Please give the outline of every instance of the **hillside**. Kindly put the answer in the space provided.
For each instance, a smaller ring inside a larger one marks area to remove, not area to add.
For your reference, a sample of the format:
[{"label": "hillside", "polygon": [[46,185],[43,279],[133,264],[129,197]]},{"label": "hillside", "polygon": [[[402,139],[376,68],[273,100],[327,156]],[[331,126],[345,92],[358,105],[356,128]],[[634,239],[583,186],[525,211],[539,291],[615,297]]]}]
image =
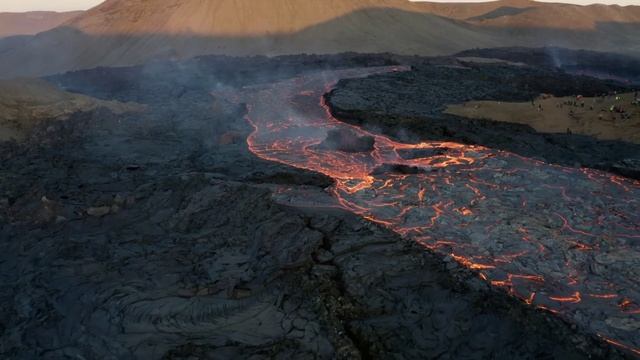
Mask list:
[{"label": "hillside", "polygon": [[500,0],[491,2],[477,3],[441,3],[421,2],[417,3],[422,11],[453,19],[464,21],[477,25],[508,28],[527,28],[531,29],[550,28],[570,30],[593,30],[600,26],[608,24],[640,24],[640,6],[624,6],[595,4],[586,6],[558,3],[546,3],[527,0]]},{"label": "hillside", "polygon": [[103,4],[88,11],[67,25],[90,35],[134,35],[147,34],[221,36],[240,37],[291,34],[338,18],[360,10],[381,9],[391,8],[412,11],[421,11],[422,7],[405,0],[281,0],[256,1],[252,0],[159,0],[152,2],[141,0],[107,0]]},{"label": "hillside", "polygon": [[479,25],[508,28],[538,28],[565,29],[587,31],[616,24],[624,26],[640,24],[640,6],[612,6],[597,4],[585,6],[566,4],[542,3],[532,2],[527,6],[518,7],[508,3],[484,14],[466,19],[471,23]]},{"label": "hillside", "polygon": [[556,4],[540,4],[522,0],[512,0],[475,4],[414,3],[404,0],[276,0],[264,1],[242,0],[159,0],[152,2],[141,0],[109,0],[55,29],[34,37],[0,40],[0,77],[45,75],[71,70],[104,66],[116,66],[138,64],[157,58],[187,58],[205,54],[248,55],[272,55],[306,53],[371,52],[388,52],[410,55],[445,55],[471,48],[503,46],[556,46],[640,54],[640,7],[585,7]]},{"label": "hillside", "polygon": [[105,107],[116,113],[144,110],[141,105],[100,100],[88,96],[66,92],[43,80],[33,79],[0,80],[0,141],[11,139],[20,140],[26,136],[33,127],[45,120],[64,120],[74,113],[90,111],[100,107]]},{"label": "hillside", "polygon": [[19,35],[32,35],[55,28],[60,25],[81,14],[81,11],[73,12],[36,12],[14,13],[0,13],[0,38],[5,37]]}]

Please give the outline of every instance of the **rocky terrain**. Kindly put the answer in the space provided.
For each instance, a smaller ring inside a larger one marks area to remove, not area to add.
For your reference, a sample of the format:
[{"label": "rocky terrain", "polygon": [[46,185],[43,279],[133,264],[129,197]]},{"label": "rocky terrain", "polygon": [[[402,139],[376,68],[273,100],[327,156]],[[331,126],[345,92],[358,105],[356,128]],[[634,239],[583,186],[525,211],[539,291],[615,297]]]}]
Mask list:
[{"label": "rocky terrain", "polygon": [[556,68],[577,75],[585,75],[599,78],[616,80],[625,83],[640,84],[640,61],[638,57],[622,55],[617,53],[612,53],[583,50],[573,50],[555,47],[530,48],[518,47],[504,47],[500,48],[480,49],[469,49],[455,55],[460,58],[471,57],[489,59],[499,59],[515,63],[526,64],[537,67]]},{"label": "rocky terrain", "polygon": [[114,101],[99,100],[91,97],[62,91],[48,82],[40,79],[16,79],[0,81],[0,140],[24,140],[36,125],[52,121],[65,121],[72,115],[82,112],[87,112],[101,108],[106,108],[117,114],[127,112],[140,112],[145,110],[144,105]]},{"label": "rocky terrain", "polygon": [[[246,140],[254,130],[245,119],[249,106],[232,98],[272,83],[323,69],[386,64],[393,60],[383,57],[352,56],[323,58],[302,56],[276,59],[203,58],[181,63],[156,63],[135,68],[99,69],[56,76],[48,79],[67,90],[102,99],[145,104],[147,111],[118,113],[102,107],[72,115],[66,120],[36,126],[24,143],[0,142],[0,240],[2,244],[0,353],[4,358],[19,359],[102,358],[106,359],[151,358],[182,359],[203,358],[518,358],[624,358],[627,354],[545,312],[536,310],[490,286],[455,261],[425,250],[423,246],[339,208],[324,190],[334,183],[330,177],[261,159],[249,150]],[[329,206],[309,206],[283,201],[282,191],[315,194]],[[616,85],[583,81],[599,91]]]},{"label": "rocky terrain", "polygon": [[[249,149],[260,158],[322,173],[336,181],[329,191],[339,206],[413,241],[455,263],[476,271],[480,278],[534,308],[553,313],[581,329],[636,354],[640,354],[640,344],[637,337],[640,294],[636,284],[638,260],[640,183],[599,171],[563,167],[484,147],[443,141],[422,141],[418,143],[399,141],[342,122],[329,114],[323,95],[339,79],[366,77],[375,74],[406,71],[407,67],[377,67],[320,72],[226,94],[231,101],[248,104],[247,119],[255,130],[248,139]],[[277,197],[290,204],[323,207],[328,205],[315,194],[283,189]],[[374,145],[357,147],[346,145],[358,143]]]},{"label": "rocky terrain", "polygon": [[[498,63],[481,63],[460,60],[453,62],[442,59],[432,59],[425,62],[414,61],[411,71],[391,73],[341,81],[327,97],[332,113],[342,120],[391,135],[399,139],[416,142],[424,139],[453,141],[468,144],[475,144],[503,150],[561,165],[602,169],[633,178],[640,178],[640,145],[622,141],[600,140],[592,137],[565,133],[539,133],[527,125],[466,118],[444,113],[448,105],[465,103],[472,100],[522,102],[529,102],[543,94],[547,94],[560,97],[582,95],[586,97],[634,90],[636,85],[580,75],[573,75],[559,68],[547,66],[527,66]],[[519,57],[503,57],[508,61],[520,61]]]}]

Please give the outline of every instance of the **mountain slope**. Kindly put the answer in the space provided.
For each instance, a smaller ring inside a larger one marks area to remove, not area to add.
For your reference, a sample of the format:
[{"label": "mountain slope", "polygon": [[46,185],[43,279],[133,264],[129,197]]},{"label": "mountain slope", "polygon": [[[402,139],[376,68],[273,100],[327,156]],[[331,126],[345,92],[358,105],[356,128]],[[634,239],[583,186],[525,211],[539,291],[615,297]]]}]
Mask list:
[{"label": "mountain slope", "polygon": [[[0,77],[45,75],[70,70],[95,67],[139,64],[155,58],[184,58],[208,54],[245,55],[272,55],[301,53],[372,52],[389,52],[411,55],[443,55],[471,48],[501,46],[545,46],[549,45],[640,54],[640,22],[639,7],[566,6],[561,4],[540,4],[525,0],[506,0],[487,3],[464,4],[414,3],[404,0],[215,0],[110,0],[70,20],[63,26],[30,38],[6,39],[0,42]],[[572,20],[577,15],[581,20]]]},{"label": "mountain slope", "polygon": [[527,0],[499,0],[497,1],[492,1],[473,3],[451,2],[444,3],[438,2],[417,2],[415,3],[422,11],[438,15],[443,17],[460,20],[466,20],[471,18],[478,17],[496,10],[503,7],[507,7],[519,9],[525,9],[540,4],[535,2]]},{"label": "mountain slope", "polygon": [[68,70],[102,66],[113,66],[137,64],[155,58],[184,58],[206,54],[249,55],[262,54],[271,55],[301,53],[319,53],[385,51],[410,54],[435,55],[476,46],[492,46],[500,43],[489,34],[477,33],[467,25],[420,11],[419,7],[405,0],[273,0],[265,1],[243,0],[156,0],[153,5],[143,0],[110,0],[78,17],[61,27],[31,38],[0,42],[0,77],[44,75]]},{"label": "mountain slope", "polygon": [[581,30],[594,30],[599,24],[608,23],[631,24],[640,22],[640,6],[624,6],[595,4],[586,6],[558,3],[546,3],[527,0],[500,0],[491,2],[477,3],[442,3],[420,2],[418,6],[424,11],[448,18],[467,21],[473,24],[500,27],[529,28],[547,28]]},{"label": "mountain slope", "polygon": [[[603,24],[640,24],[640,6],[626,6],[628,7],[602,5],[598,4],[586,6],[582,6],[567,4],[534,3],[515,12],[501,16],[486,16],[469,19],[472,23],[486,26],[524,28],[547,28],[581,30],[593,30]],[[511,7],[504,6],[495,10],[494,14],[503,9],[507,9]]]},{"label": "mountain slope", "polygon": [[142,0],[108,0],[71,22],[70,26],[91,35],[154,34],[158,33],[175,35],[180,34],[215,36],[260,36],[278,34],[290,34],[321,23],[326,22],[359,10],[368,9],[393,8],[419,12],[420,7],[405,0],[266,0],[262,1],[246,0],[157,0],[152,3]]},{"label": "mountain slope", "polygon": [[55,28],[60,25],[81,14],[81,11],[73,12],[36,12],[14,13],[0,13],[0,38],[5,37],[19,35],[32,35]]}]

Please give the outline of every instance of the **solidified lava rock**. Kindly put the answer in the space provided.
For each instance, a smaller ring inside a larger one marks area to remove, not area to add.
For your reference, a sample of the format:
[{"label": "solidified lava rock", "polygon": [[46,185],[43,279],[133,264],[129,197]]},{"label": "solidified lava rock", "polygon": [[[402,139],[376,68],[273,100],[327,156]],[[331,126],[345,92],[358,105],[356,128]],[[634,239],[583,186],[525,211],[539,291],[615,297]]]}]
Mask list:
[{"label": "solidified lava rock", "polygon": [[[342,121],[378,131],[401,140],[414,142],[427,140],[456,142],[483,146],[515,153],[524,156],[566,166],[580,166],[609,171],[632,178],[640,178],[640,174],[627,159],[640,159],[640,144],[611,140],[600,140],[584,135],[561,133],[538,133],[531,126],[480,119],[471,119],[442,113],[447,105],[474,100],[513,101],[527,101],[544,92],[558,96],[581,94],[587,96],[631,89],[629,85],[613,81],[573,75],[556,69],[485,64],[475,64],[468,67],[456,67],[435,65],[426,62],[413,66],[412,71],[387,73],[363,78],[340,80],[335,89],[324,97],[333,115]],[[417,158],[419,154],[401,153],[402,158]]]},{"label": "solidified lava rock", "polygon": [[448,148],[438,147],[439,148],[423,149],[404,149],[398,150],[398,153],[403,159],[408,160],[432,157],[446,154],[449,150]]},{"label": "solidified lava rock", "polygon": [[374,150],[375,139],[370,136],[358,136],[354,131],[343,129],[335,129],[329,131],[326,139],[322,143],[317,146],[320,149],[329,149],[352,153],[367,152]]},{"label": "solidified lava rock", "polygon": [[329,177],[322,174],[299,170],[295,169],[291,169],[291,171],[284,171],[272,173],[256,172],[251,174],[243,180],[258,183],[264,183],[284,185],[305,185],[316,186],[324,188],[333,185],[334,181]]},{"label": "solidified lava rock", "polygon": [[501,48],[473,49],[461,52],[455,55],[462,57],[480,57],[498,59],[528,64],[534,66],[558,68],[574,73],[594,73],[622,79],[640,81],[640,59],[633,56],[585,50],[573,50],[554,47],[535,48],[511,47]]},{"label": "solidified lava rock", "polygon": [[613,171],[627,177],[636,179],[640,179],[640,158],[636,159],[625,159],[611,166],[610,171]]},{"label": "solidified lava rock", "polygon": [[381,174],[387,174],[391,173],[398,174],[414,174],[427,173],[426,169],[418,167],[405,165],[401,164],[384,164],[377,167],[372,171],[372,175]]},{"label": "solidified lava rock", "polygon": [[[167,80],[149,83],[149,78],[162,78],[164,71],[133,75],[126,69],[108,69],[133,86],[104,87],[104,76],[86,77],[79,73],[60,75],[60,80],[72,78],[87,82],[79,88],[111,98],[142,99],[151,104],[149,112],[136,116],[97,111],[75,116],[47,132],[38,130],[28,144],[0,143],[0,271],[4,277],[0,292],[0,358],[20,359],[103,358],[143,359],[244,358],[328,358],[454,358],[458,359],[619,358],[619,354],[544,313],[533,310],[482,283],[477,276],[407,240],[347,213],[314,209],[304,211],[275,204],[268,188],[261,183],[324,185],[326,178],[255,158],[242,143],[219,146],[216,139],[229,131],[247,136],[252,130],[235,108],[211,112],[208,87],[191,89],[178,98],[170,95],[175,84]],[[110,206],[101,218],[86,216],[83,209]],[[42,223],[33,217],[47,209],[53,222]],[[202,75],[225,73],[205,68]],[[240,66],[235,70],[254,69],[261,66]],[[88,72],[99,74],[108,72],[100,69]]]},{"label": "solidified lava rock", "polygon": [[[204,129],[213,120],[220,131],[251,131],[233,127],[240,123],[220,115],[212,119],[182,118],[192,122],[188,128],[175,128],[169,120],[158,117],[152,122],[121,116],[109,118],[102,114],[86,121],[97,123],[78,134],[79,141],[63,141],[65,128],[46,135],[61,142],[42,148],[0,143],[0,207],[12,207],[6,221],[0,216],[0,244],[4,249],[0,264],[7,286],[0,288],[4,326],[13,330],[0,335],[0,357],[58,359],[76,355],[89,358],[110,354],[118,358],[281,358],[359,358],[365,355],[378,360],[399,355],[405,358],[435,358],[445,353],[452,357],[531,359],[530,353],[550,359],[573,353],[576,359],[586,358],[573,342],[601,354],[605,351],[573,334],[571,330],[539,313],[522,313],[523,305],[478,283],[477,277],[463,271],[454,277],[442,261],[419,246],[346,213],[314,211],[306,214],[274,203],[268,190],[257,182],[314,183],[314,173],[307,176],[279,164],[254,159],[243,147],[213,146],[205,151],[193,145],[209,137],[205,131],[191,132],[196,125]],[[55,200],[50,223],[37,222],[32,213]],[[83,203],[111,208],[99,218],[82,215]],[[126,155],[127,160],[144,165],[140,171],[112,173]],[[51,348],[52,344],[65,343],[75,337],[73,348]],[[154,153],[162,153],[172,161],[156,161]],[[82,126],[81,121],[71,120],[66,126]],[[59,154],[54,162],[46,157],[54,152]]]}]

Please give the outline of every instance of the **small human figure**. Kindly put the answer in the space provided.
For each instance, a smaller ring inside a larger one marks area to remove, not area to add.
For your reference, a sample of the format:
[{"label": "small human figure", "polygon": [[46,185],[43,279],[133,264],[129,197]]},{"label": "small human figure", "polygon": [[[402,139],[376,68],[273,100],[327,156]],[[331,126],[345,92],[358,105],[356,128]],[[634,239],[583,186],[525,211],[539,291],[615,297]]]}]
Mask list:
[{"label": "small human figure", "polygon": [[418,197],[420,205],[422,205],[424,202],[425,198],[425,194],[426,190],[424,187],[422,183],[420,183],[419,186]]}]

